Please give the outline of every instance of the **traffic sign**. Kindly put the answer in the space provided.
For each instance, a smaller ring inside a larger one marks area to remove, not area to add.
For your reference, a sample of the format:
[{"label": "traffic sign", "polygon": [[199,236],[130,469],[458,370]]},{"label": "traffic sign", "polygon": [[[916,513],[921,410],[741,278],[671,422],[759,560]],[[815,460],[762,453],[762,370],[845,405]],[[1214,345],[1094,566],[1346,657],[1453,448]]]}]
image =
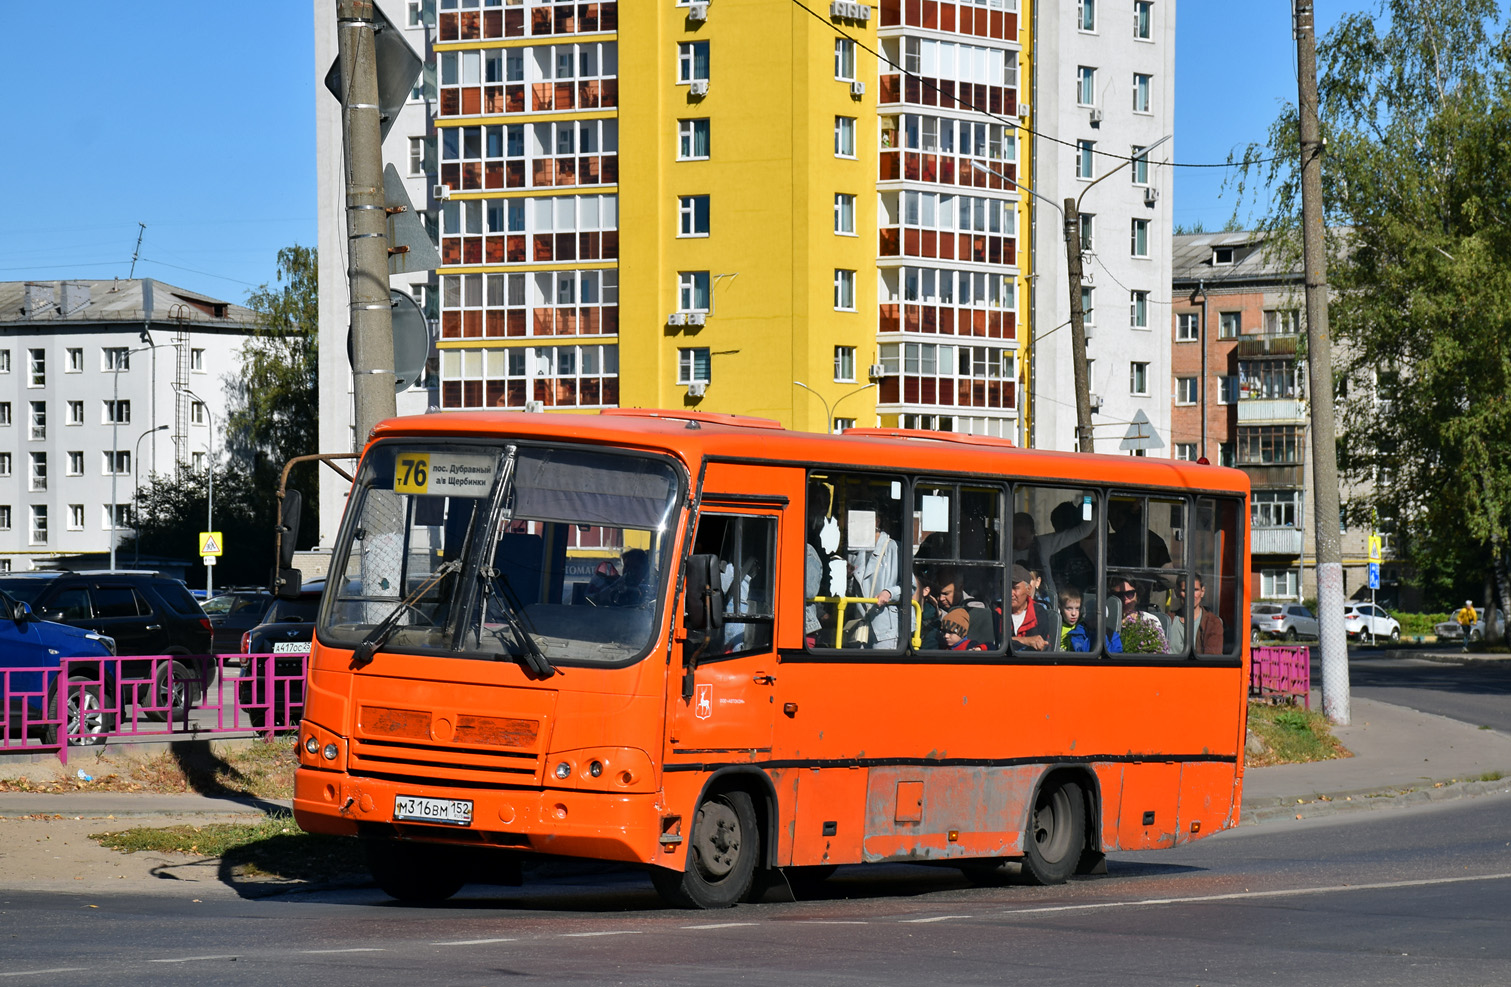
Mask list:
[{"label": "traffic sign", "polygon": [[1380,587],[1380,566],[1378,562],[1370,562],[1368,565],[1368,587],[1372,590],[1378,590]]},{"label": "traffic sign", "polygon": [[221,531],[201,531],[198,536],[199,554],[206,557],[223,555],[223,540]]},{"label": "traffic sign", "polygon": [[1378,535],[1370,535],[1368,541],[1368,559],[1375,562],[1381,561],[1382,538]]}]

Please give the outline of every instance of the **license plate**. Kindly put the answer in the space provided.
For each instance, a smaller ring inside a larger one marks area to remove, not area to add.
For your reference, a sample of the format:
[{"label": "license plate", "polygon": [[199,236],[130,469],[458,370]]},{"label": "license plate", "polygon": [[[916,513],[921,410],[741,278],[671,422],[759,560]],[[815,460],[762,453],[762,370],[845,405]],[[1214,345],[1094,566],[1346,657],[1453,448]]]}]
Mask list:
[{"label": "license plate", "polygon": [[396,795],[393,819],[412,820],[470,827],[473,813],[473,802],[469,800],[437,799],[405,795]]},{"label": "license plate", "polygon": [[306,654],[311,650],[311,646],[310,642],[276,642],[272,649],[273,653],[282,654],[286,653],[299,654]]}]

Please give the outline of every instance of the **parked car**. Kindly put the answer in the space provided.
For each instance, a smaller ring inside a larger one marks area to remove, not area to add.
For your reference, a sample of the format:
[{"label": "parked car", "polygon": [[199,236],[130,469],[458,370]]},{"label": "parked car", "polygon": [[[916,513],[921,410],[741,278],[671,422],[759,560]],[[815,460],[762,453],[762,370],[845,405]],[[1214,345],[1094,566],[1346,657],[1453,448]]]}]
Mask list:
[{"label": "parked car", "polygon": [[211,689],[218,668],[210,655],[212,632],[210,621],[183,582],[152,571],[67,572],[59,571],[0,575],[0,588],[29,607],[40,618],[70,625],[113,638],[119,656],[174,656],[172,662],[121,662],[122,678],[149,679],[155,683],[151,693],[143,689],[135,700],[159,708],[143,712],[150,718],[161,719],[171,700],[172,716],[180,718]]},{"label": "parked car", "polygon": [[[1440,642],[1453,643],[1462,643],[1462,630],[1457,621],[1451,618],[1446,621],[1434,624],[1434,633]],[[1471,625],[1470,640],[1477,643],[1484,639],[1485,622],[1482,615]],[[1495,627],[1500,638],[1505,639],[1505,622],[1503,613],[1497,608]],[[1483,610],[1478,611],[1482,614]]]},{"label": "parked car", "polygon": [[[304,692],[303,661],[311,649],[315,624],[324,585],[306,584],[297,599],[274,599],[264,616],[263,622],[243,635],[241,650],[244,655],[271,654],[288,657],[244,659],[242,675],[238,685],[238,704],[245,709],[253,728],[261,728],[266,721],[267,708],[261,708],[263,704],[271,704],[274,724],[294,723],[301,717]],[[274,678],[270,696],[265,692],[271,662]]]},{"label": "parked car", "polygon": [[1400,623],[1379,606],[1367,603],[1348,604],[1344,611],[1345,632],[1350,639],[1361,640],[1367,636],[1372,639],[1386,638],[1392,642],[1399,642],[1401,635]]},{"label": "parked car", "polygon": [[[110,658],[114,652],[114,642],[104,635],[36,617],[28,604],[0,591],[0,672],[11,724],[19,723],[24,709],[29,718],[38,718],[56,710],[64,659]],[[69,661],[66,706],[67,731],[71,744],[89,746],[104,743],[105,735],[115,730],[115,714],[105,709],[104,697],[114,692],[110,662]],[[57,743],[57,726],[47,726],[46,744]]]},{"label": "parked car", "polygon": [[1316,617],[1304,605],[1293,603],[1256,603],[1251,605],[1251,644],[1258,644],[1262,634],[1282,638],[1294,642],[1298,637],[1317,638],[1320,633]]},{"label": "parked car", "polygon": [[208,600],[201,606],[209,618],[212,629],[212,652],[216,654],[233,654],[240,651],[243,635],[253,627],[263,622],[263,617],[273,600],[272,595],[264,590],[229,590]]}]

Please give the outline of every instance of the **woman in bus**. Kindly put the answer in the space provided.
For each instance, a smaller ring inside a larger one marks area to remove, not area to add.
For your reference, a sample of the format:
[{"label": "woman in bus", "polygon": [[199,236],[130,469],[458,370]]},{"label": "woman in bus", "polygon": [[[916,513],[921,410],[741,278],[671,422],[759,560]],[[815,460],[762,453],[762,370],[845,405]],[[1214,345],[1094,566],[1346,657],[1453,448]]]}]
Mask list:
[{"label": "woman in bus", "polygon": [[871,545],[850,551],[848,559],[853,583],[852,594],[869,602],[861,605],[862,614],[847,624],[846,644],[875,649],[894,649],[898,641],[898,616],[895,602],[900,596],[897,543],[883,529],[879,512],[870,511],[875,523],[875,534]]}]

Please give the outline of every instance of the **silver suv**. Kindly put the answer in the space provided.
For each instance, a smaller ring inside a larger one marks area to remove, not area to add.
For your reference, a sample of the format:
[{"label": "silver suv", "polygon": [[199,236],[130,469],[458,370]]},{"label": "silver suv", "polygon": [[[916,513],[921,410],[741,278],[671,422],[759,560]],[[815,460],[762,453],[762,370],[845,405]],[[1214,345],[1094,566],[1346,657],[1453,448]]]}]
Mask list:
[{"label": "silver suv", "polygon": [[1256,603],[1251,605],[1251,645],[1258,645],[1262,634],[1294,641],[1301,637],[1316,639],[1320,633],[1316,617],[1303,605],[1296,603]]}]

